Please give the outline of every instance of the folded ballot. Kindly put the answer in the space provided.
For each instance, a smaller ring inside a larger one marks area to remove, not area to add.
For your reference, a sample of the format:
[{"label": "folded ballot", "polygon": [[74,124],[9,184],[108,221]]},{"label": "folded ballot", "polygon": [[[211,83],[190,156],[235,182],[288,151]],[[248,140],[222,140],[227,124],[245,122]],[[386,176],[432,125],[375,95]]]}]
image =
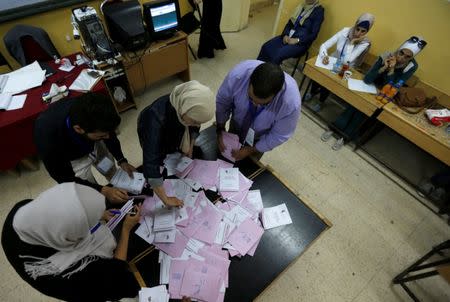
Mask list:
[{"label": "folded ballot", "polygon": [[129,177],[128,173],[124,171],[125,170],[119,168],[112,178],[110,182],[114,187],[120,188],[126,190],[131,193],[134,194],[140,194],[144,186],[145,182],[145,178],[143,174],[138,172],[133,172],[133,178]]},{"label": "folded ballot", "polygon": [[265,229],[269,229],[284,225],[291,224],[292,222],[290,215],[285,203],[284,203],[277,206],[268,208],[264,208],[262,212],[262,222],[264,226]]}]

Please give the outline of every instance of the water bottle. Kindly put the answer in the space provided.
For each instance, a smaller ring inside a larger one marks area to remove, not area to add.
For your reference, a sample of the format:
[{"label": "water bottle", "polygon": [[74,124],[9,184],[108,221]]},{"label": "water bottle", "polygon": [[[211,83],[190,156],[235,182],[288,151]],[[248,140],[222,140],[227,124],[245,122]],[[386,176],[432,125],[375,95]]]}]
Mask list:
[{"label": "water bottle", "polygon": [[385,97],[388,92],[391,88],[394,82],[390,81],[388,83],[383,86],[383,87],[378,93],[376,97],[377,100],[382,101]]},{"label": "water bottle", "polygon": [[391,84],[391,89],[386,93],[384,99],[386,103],[389,102],[393,101],[393,100],[395,96],[398,92],[401,86],[402,86],[404,82],[405,81],[401,80],[399,82],[392,86]]},{"label": "water bottle", "polygon": [[340,71],[342,66],[342,62],[339,57],[336,62],[333,66],[332,72],[336,74],[338,74]]}]

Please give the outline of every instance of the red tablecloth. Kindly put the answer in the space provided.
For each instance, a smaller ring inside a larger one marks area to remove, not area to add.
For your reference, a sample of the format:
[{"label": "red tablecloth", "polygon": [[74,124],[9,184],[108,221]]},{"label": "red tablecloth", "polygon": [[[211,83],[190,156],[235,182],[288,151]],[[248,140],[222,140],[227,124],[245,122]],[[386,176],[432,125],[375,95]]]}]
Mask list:
[{"label": "red tablecloth", "polygon": [[[88,67],[85,65],[77,66],[70,72],[66,72],[59,70],[57,65],[53,62],[47,62],[57,72],[45,80],[41,87],[33,88],[19,94],[28,94],[23,108],[16,110],[0,112],[0,140],[1,144],[0,151],[0,170],[6,170],[14,168],[22,159],[36,154],[36,148],[33,142],[33,128],[34,122],[40,113],[47,109],[48,105],[42,102],[42,94],[49,91],[51,84],[56,82],[60,86],[65,85],[69,87],[83,69]],[[99,81],[93,89],[93,91],[108,94],[106,87],[103,81]],[[69,91],[68,98],[78,96],[82,92]],[[74,64],[76,53],[67,57]]]}]

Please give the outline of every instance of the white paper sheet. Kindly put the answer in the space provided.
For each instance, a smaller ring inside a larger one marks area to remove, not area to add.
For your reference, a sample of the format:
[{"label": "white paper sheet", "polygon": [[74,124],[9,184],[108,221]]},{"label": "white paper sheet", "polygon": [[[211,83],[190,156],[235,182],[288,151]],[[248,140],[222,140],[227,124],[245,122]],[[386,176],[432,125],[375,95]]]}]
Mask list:
[{"label": "white paper sheet", "polygon": [[292,220],[288,211],[287,207],[285,203],[284,203],[277,206],[268,208],[264,208],[262,212],[262,221],[265,229],[269,229],[284,225],[291,224]]},{"label": "white paper sheet", "polygon": [[333,69],[333,65],[336,63],[337,59],[337,58],[329,56],[329,63],[327,65],[323,64],[321,56],[317,56],[316,63],[315,61],[315,66],[322,68],[324,68],[328,70],[332,70]]},{"label": "white paper sheet", "polygon": [[232,192],[239,191],[239,169],[237,168],[220,168],[219,173],[219,185],[220,191],[225,191]]},{"label": "white paper sheet", "polygon": [[115,187],[120,188],[126,190],[131,193],[136,194],[140,194],[142,190],[145,183],[145,178],[143,174],[138,172],[133,172],[133,178],[130,178],[127,172],[126,172],[122,169],[118,169],[117,171],[111,180],[111,184]]},{"label": "white paper sheet", "polygon": [[350,78],[349,80],[348,78],[348,88],[351,90],[373,94],[377,94],[377,90],[374,84],[367,84],[363,82],[365,81]]},{"label": "white paper sheet", "polygon": [[0,110],[3,109],[7,111],[14,110],[22,108],[27,97],[27,95],[26,94],[13,96],[10,94],[4,93],[6,94],[0,94]]}]

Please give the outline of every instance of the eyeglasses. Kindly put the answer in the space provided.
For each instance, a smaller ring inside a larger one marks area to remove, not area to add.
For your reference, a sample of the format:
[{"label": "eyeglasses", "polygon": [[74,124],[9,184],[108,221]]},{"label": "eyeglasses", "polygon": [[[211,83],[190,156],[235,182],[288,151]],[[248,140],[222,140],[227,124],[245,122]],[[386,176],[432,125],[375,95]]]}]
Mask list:
[{"label": "eyeglasses", "polygon": [[417,43],[420,49],[423,49],[427,44],[427,42],[418,38],[419,37],[413,36],[411,37],[410,37],[408,41],[410,42]]}]

